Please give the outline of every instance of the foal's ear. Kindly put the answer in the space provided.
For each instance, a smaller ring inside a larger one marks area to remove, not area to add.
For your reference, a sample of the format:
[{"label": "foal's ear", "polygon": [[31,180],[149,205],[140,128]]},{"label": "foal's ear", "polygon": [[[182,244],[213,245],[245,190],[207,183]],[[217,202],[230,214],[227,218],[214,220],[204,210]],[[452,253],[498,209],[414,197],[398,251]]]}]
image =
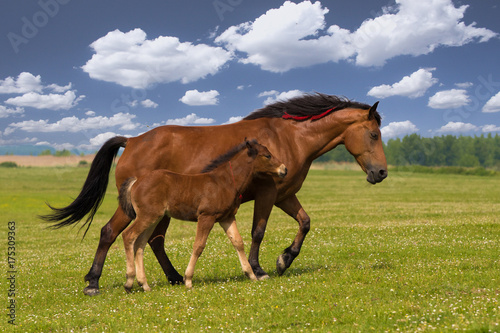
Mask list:
[{"label": "foal's ear", "polygon": [[258,153],[257,149],[255,147],[253,142],[246,140],[245,143],[248,150],[248,156],[253,157],[257,155]]},{"label": "foal's ear", "polygon": [[369,113],[368,119],[370,120],[374,119],[377,111],[377,106],[378,108],[379,101],[378,101],[370,108]]}]

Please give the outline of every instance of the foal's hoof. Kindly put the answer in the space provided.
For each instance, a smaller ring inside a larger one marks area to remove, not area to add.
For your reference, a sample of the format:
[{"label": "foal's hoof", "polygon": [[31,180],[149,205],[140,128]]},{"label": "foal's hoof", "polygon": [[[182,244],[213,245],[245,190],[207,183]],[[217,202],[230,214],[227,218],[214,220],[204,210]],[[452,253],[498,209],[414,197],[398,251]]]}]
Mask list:
[{"label": "foal's hoof", "polygon": [[284,256],[284,254],[281,254],[278,258],[276,264],[277,271],[280,276],[285,272],[287,268]]},{"label": "foal's hoof", "polygon": [[84,287],[83,293],[88,296],[95,296],[100,294],[100,292],[99,288],[87,287],[85,289]]}]

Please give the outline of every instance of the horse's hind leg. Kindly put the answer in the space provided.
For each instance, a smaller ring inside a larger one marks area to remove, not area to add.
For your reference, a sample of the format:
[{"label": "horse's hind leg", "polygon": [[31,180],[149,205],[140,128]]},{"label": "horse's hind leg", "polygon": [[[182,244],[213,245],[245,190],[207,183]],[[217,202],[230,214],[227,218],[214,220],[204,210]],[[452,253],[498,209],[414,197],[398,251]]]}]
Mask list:
[{"label": "horse's hind leg", "polygon": [[164,243],[165,241],[165,234],[168,228],[170,222],[170,218],[166,215],[157,225],[150,237],[148,242],[153,251],[165,274],[171,285],[180,284],[183,282],[183,278],[176,270],[173,266],[168,257],[165,251]]},{"label": "horse's hind leg", "polygon": [[283,254],[279,256],[276,263],[278,274],[281,275],[289,268],[293,261],[299,254],[304,240],[310,228],[310,219],[309,217],[302,207],[296,196],[295,195],[278,203],[277,206],[296,220],[299,224],[299,230],[294,240],[290,246],[284,250]]},{"label": "horse's hind leg", "polygon": [[231,241],[238,254],[239,259],[244,273],[252,280],[257,280],[257,279],[249,263],[244,251],[244,246],[242,238],[237,228],[236,220],[233,216],[233,218],[227,220],[219,223],[225,231],[228,237]]},{"label": "horse's hind leg", "polygon": [[107,253],[110,247],[114,242],[116,238],[127,226],[131,220],[122,210],[120,205],[111,219],[101,230],[99,243],[94,260],[89,272],[85,277],[85,281],[89,281],[89,285],[83,291],[86,295],[91,296],[99,294],[99,280],[101,276],[103,267]]},{"label": "horse's hind leg", "polygon": [[199,257],[202,253],[205,247],[208,236],[215,223],[215,218],[211,216],[200,216],[198,219],[196,235],[195,240],[193,247],[193,251],[187,268],[185,272],[185,284],[187,288],[192,288],[192,278],[194,274],[194,269],[197,261]]}]

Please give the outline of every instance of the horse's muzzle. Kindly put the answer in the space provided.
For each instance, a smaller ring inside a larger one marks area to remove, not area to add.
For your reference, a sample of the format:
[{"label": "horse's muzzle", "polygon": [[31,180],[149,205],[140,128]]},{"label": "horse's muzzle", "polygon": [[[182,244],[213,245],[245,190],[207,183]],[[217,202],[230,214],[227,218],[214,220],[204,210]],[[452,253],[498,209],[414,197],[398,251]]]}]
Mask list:
[{"label": "horse's muzzle", "polygon": [[278,169],[278,175],[280,178],[284,178],[287,174],[287,169],[284,164],[281,164],[279,168]]},{"label": "horse's muzzle", "polygon": [[386,168],[370,168],[367,172],[367,181],[372,184],[380,183],[381,182],[387,177],[388,173]]}]

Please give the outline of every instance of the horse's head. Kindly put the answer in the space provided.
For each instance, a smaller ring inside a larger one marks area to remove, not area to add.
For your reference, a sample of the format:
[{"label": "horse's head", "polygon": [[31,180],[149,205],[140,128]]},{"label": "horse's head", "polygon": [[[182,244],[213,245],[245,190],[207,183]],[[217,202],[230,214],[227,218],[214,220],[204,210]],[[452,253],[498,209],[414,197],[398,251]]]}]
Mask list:
[{"label": "horse's head", "polygon": [[269,150],[264,146],[260,144],[255,141],[246,141],[246,146],[248,150],[248,156],[254,159],[254,173],[262,173],[270,175],[278,175],[281,179],[285,177],[287,173],[287,169],[284,164],[271,154]]},{"label": "horse's head", "polygon": [[367,181],[373,184],[379,183],[387,177],[387,164],[385,155],[383,149],[380,127],[380,116],[377,111],[378,101],[369,110],[367,115],[363,114],[362,118],[349,126],[344,135],[344,143],[346,148],[354,157],[363,170],[367,175]]}]

